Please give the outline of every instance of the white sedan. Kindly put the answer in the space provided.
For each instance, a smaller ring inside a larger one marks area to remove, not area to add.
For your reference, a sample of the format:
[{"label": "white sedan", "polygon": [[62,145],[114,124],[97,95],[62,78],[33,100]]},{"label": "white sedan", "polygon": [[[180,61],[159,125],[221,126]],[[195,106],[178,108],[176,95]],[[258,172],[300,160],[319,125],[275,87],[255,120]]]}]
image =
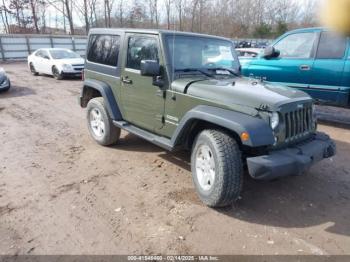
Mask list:
[{"label": "white sedan", "polygon": [[33,75],[37,75],[41,73],[54,76],[58,80],[62,79],[66,76],[81,76],[82,72],[84,68],[84,59],[78,54],[68,49],[58,48],[43,48],[35,51],[35,52],[28,56],[28,65],[30,70]]}]

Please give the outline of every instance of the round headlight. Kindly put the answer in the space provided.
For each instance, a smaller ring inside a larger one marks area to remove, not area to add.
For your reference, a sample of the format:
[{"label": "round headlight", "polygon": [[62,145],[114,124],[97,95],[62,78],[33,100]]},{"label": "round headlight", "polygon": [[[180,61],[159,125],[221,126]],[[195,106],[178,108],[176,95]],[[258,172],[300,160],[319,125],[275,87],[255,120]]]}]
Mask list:
[{"label": "round headlight", "polygon": [[279,124],[279,114],[277,112],[273,112],[270,116],[270,123],[271,127],[273,130],[277,128]]}]

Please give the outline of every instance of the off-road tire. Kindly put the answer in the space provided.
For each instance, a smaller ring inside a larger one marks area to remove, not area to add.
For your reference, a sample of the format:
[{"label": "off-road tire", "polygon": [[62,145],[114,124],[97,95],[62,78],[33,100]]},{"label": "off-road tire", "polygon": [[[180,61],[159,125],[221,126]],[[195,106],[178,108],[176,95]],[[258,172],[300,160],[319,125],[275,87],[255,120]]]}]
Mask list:
[{"label": "off-road tire", "polygon": [[[90,134],[95,141],[99,144],[105,146],[109,146],[117,143],[120,137],[121,132],[120,128],[117,128],[113,123],[111,117],[110,117],[105,105],[104,100],[102,97],[97,97],[90,100],[87,105],[87,116],[86,114],[88,127]],[[90,115],[91,111],[95,108],[97,108],[101,114],[105,127],[105,128],[104,134],[100,137],[95,134],[91,125],[90,119]]]},{"label": "off-road tire", "polygon": [[[191,166],[193,182],[200,199],[207,205],[211,207],[222,207],[230,205],[239,198],[243,184],[243,170],[242,155],[239,147],[234,138],[224,131],[208,129],[201,132],[196,138],[193,144],[191,156]],[[212,186],[209,190],[203,190],[199,183],[196,171],[196,161],[197,151],[200,145],[207,145],[210,149],[214,157],[215,165],[215,179]]]},{"label": "off-road tire", "polygon": [[34,66],[33,63],[30,63],[29,67],[32,75],[37,76],[40,74],[36,71]]},{"label": "off-road tire", "polygon": [[52,67],[52,71],[53,77],[57,80],[61,80],[63,79],[63,75],[59,73],[59,71],[56,66],[54,66]]}]

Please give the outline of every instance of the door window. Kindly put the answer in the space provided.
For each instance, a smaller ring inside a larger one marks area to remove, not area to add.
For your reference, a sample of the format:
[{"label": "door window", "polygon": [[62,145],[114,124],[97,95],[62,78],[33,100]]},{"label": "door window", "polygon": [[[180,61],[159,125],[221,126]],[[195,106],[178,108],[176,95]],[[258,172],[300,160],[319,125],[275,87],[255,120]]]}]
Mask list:
[{"label": "door window", "polygon": [[36,56],[42,58],[43,58],[43,52],[44,51],[40,50],[36,52],[35,55]]},{"label": "door window", "polygon": [[47,51],[43,50],[42,53],[42,57],[45,59],[50,59],[49,55]]},{"label": "door window", "polygon": [[317,52],[316,58],[319,59],[342,59],[344,56],[346,48],[347,43],[347,39],[346,38],[336,34],[332,32],[322,32],[321,34],[319,46]]},{"label": "door window", "polygon": [[126,67],[129,68],[133,69],[140,70],[141,62],[141,60],[154,60],[159,61],[157,39],[155,38],[139,36],[135,36],[137,37],[130,37],[128,43],[127,60]]},{"label": "door window", "polygon": [[120,46],[120,36],[116,35],[91,35],[89,41],[89,45],[87,57],[88,61],[97,63],[116,67],[118,63],[118,59]]},{"label": "door window", "polygon": [[312,57],[313,49],[317,37],[316,33],[299,33],[297,34],[292,34],[287,36],[280,41],[274,46],[275,48],[276,49],[280,51],[280,56],[278,57],[287,58],[302,58],[306,59]]}]

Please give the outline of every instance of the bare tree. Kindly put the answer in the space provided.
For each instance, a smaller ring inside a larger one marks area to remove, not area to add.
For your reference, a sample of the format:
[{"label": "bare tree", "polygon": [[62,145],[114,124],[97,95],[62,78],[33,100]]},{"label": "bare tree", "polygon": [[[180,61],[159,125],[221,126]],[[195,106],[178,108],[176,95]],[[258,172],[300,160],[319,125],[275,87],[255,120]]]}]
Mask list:
[{"label": "bare tree", "polygon": [[173,0],[175,1],[175,5],[178,13],[178,18],[179,30],[182,31],[183,29],[183,17],[185,2],[185,0]]},{"label": "bare tree", "polygon": [[164,2],[166,11],[167,24],[167,28],[169,31],[171,23],[170,22],[171,10],[173,6],[173,0],[165,0],[165,4]]},{"label": "bare tree", "polygon": [[272,37],[288,29],[304,26],[312,26],[317,24],[316,16],[317,0],[186,0],[68,0],[0,0],[0,22],[3,26],[5,32],[10,32],[10,28],[38,32],[43,32],[46,26],[45,21],[52,21],[45,18],[46,11],[51,12],[47,5],[52,6],[56,11],[57,27],[62,26],[73,35],[76,30],[74,24],[83,24],[87,34],[90,28],[97,26],[112,27],[117,26],[177,29],[183,31],[191,31],[233,37],[248,37],[256,35],[270,36]]},{"label": "bare tree", "polygon": [[132,5],[128,15],[127,20],[128,26],[133,27],[139,27],[143,28],[143,27],[147,26],[147,22],[149,22],[147,15],[146,8],[143,1],[135,0],[134,0],[133,5]]},{"label": "bare tree", "polygon": [[301,25],[305,27],[314,26],[316,23],[317,25],[317,17],[318,17],[316,13],[318,10],[319,4],[317,0],[306,0],[303,9],[302,7],[301,20]]},{"label": "bare tree", "polygon": [[105,22],[105,26],[107,27],[111,27],[111,14],[114,3],[114,0],[104,0],[104,6]]},{"label": "bare tree", "polygon": [[37,6],[39,1],[37,0],[31,0],[29,1],[30,5],[32,14],[33,22],[35,29],[35,30],[37,34],[41,32],[40,31],[38,24],[38,21],[39,19],[37,15]]},{"label": "bare tree", "polygon": [[159,24],[158,11],[158,0],[148,0],[148,4],[150,17],[150,23],[151,27],[155,27],[154,26],[158,28]]},{"label": "bare tree", "polygon": [[80,20],[84,22],[84,25],[86,34],[88,33],[91,27],[95,25],[96,19],[97,0],[84,0],[80,1],[77,1],[73,2],[74,8],[80,18]]},{"label": "bare tree", "polygon": [[191,30],[193,33],[194,29],[194,26],[195,20],[197,9],[199,5],[199,0],[192,0],[191,17],[192,15],[191,22]]},{"label": "bare tree", "polygon": [[10,33],[9,30],[9,25],[8,16],[10,13],[10,12],[6,4],[5,5],[5,0],[2,0],[2,5],[0,7],[1,16],[5,32],[6,33]]},{"label": "bare tree", "polygon": [[[70,34],[74,34],[75,33],[74,28],[74,24],[72,10],[73,5],[72,1],[74,0],[48,0],[48,3],[55,8],[58,12],[62,14],[64,23],[65,25],[65,19],[67,19],[69,24],[70,32]],[[63,8],[58,7],[61,5]]]}]

